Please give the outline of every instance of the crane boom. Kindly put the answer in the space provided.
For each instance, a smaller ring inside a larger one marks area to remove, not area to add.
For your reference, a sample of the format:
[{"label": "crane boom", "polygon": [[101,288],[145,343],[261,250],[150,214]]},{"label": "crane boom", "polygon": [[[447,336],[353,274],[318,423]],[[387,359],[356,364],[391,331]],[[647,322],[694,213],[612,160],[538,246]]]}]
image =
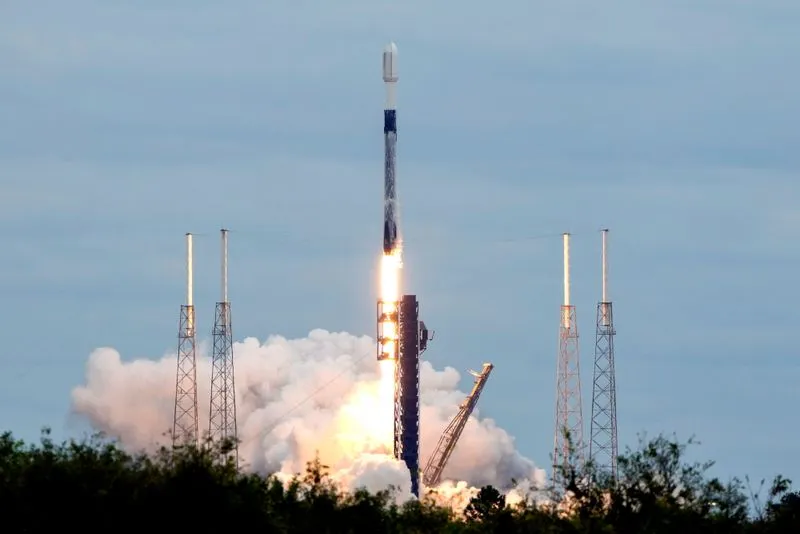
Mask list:
[{"label": "crane boom", "polygon": [[423,482],[427,487],[436,486],[440,481],[442,473],[457,443],[469,417],[477,404],[478,400],[486,382],[494,366],[490,363],[484,363],[482,372],[469,371],[475,378],[473,389],[461,404],[458,413],[445,429],[434,452],[429,459],[423,472]]}]

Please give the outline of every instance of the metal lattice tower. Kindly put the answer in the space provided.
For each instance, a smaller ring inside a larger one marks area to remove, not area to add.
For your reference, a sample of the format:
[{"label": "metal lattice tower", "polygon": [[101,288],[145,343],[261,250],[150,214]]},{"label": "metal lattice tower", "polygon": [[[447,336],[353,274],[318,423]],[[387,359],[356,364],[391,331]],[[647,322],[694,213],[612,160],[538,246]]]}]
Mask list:
[{"label": "metal lattice tower", "polygon": [[602,299],[597,306],[597,317],[591,422],[589,452],[590,459],[598,469],[607,471],[613,478],[617,479],[617,463],[618,449],[614,347],[614,338],[615,334],[612,305],[608,296],[607,285],[608,266],[607,261],[607,239],[608,229],[603,229],[602,234]]},{"label": "metal lattice tower", "polygon": [[182,305],[180,311],[178,338],[176,389],[172,438],[173,436],[173,447],[198,443],[198,414],[196,368],[196,347],[195,310],[193,304],[193,295],[192,234],[186,233],[186,265],[187,285],[186,304]]},{"label": "metal lattice tower", "polygon": [[487,380],[493,368],[493,364],[484,362],[482,372],[469,371],[476,378],[471,392],[461,404],[459,411],[446,428],[441,437],[423,472],[423,481],[426,486],[431,487],[439,484],[442,474],[464,428],[476,405]]},{"label": "metal lattice tower", "polygon": [[[216,442],[225,439],[237,440],[235,391],[230,304],[228,297],[227,277],[228,271],[228,230],[222,228],[221,232],[222,254],[222,300],[216,304],[215,321],[213,331],[213,350],[209,425],[211,438]],[[238,463],[238,444],[234,442],[234,449],[232,453]]]},{"label": "metal lattice tower", "polygon": [[419,365],[420,355],[427,349],[428,330],[423,321],[419,321],[419,304],[415,295],[402,295],[399,308],[399,345],[398,358],[395,368],[394,417],[394,455],[396,459],[404,461],[411,475],[411,491],[415,496],[419,497]]},{"label": "metal lattice tower", "polygon": [[[570,234],[566,233],[563,235],[564,251],[564,303],[561,308],[561,317],[559,331],[559,349],[557,375],[557,391],[555,421],[554,452],[553,456],[554,468],[562,467],[567,469],[581,467],[577,465],[570,465],[569,443],[565,435],[566,431],[574,449],[574,459],[581,463],[583,459],[583,427],[578,332],[575,307],[570,304],[570,269],[569,244]],[[558,474],[554,469],[554,478]]]}]

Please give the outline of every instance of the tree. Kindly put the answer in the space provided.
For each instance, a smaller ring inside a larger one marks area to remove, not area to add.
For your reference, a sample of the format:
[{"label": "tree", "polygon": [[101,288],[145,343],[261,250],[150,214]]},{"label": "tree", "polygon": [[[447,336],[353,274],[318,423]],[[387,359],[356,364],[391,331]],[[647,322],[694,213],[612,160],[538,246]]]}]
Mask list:
[{"label": "tree", "polygon": [[562,471],[558,486],[547,487],[537,502],[530,498],[514,507],[508,506],[504,495],[495,486],[482,487],[460,514],[427,500],[396,503],[396,489],[344,492],[334,482],[318,456],[290,480],[245,472],[230,458],[230,443],[208,441],[199,446],[161,449],[153,454],[129,454],[101,435],[55,444],[45,429],[38,444],[28,445],[7,433],[0,435],[0,500],[4,533],[76,530],[86,533],[124,530],[157,531],[207,530],[210,525],[221,525],[230,530],[249,529],[267,533],[420,534],[434,533],[645,534],[676,533],[774,534],[800,531],[800,492],[791,490],[791,480],[776,476],[762,505],[759,494],[749,491],[755,513],[748,516],[748,496],[737,479],[726,482],[706,476],[712,462],[694,463],[685,461],[685,452],[694,440],[683,443],[661,436],[648,441],[641,437],[638,449],[628,450],[618,459],[619,473],[616,481],[589,463]]}]

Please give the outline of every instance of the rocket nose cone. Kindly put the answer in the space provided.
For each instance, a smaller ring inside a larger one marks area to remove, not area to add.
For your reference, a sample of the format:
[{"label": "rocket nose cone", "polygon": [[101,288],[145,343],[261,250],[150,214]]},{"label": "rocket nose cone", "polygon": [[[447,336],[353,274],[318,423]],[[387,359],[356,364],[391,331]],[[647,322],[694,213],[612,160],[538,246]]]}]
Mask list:
[{"label": "rocket nose cone", "polygon": [[394,42],[390,42],[384,49],[383,54],[383,78],[385,82],[396,82],[398,78],[397,73],[397,48]]}]

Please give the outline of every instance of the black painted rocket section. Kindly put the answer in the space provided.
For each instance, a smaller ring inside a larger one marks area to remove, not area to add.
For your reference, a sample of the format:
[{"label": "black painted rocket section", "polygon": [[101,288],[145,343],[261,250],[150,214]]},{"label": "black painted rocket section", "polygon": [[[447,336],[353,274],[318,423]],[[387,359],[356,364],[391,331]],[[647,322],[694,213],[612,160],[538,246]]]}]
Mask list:
[{"label": "black painted rocket section", "polygon": [[385,254],[391,254],[398,244],[398,232],[396,186],[395,176],[397,131],[396,126],[396,109],[385,109],[384,115],[385,159],[385,166],[384,170],[385,180],[384,203],[385,203],[383,249]]}]

